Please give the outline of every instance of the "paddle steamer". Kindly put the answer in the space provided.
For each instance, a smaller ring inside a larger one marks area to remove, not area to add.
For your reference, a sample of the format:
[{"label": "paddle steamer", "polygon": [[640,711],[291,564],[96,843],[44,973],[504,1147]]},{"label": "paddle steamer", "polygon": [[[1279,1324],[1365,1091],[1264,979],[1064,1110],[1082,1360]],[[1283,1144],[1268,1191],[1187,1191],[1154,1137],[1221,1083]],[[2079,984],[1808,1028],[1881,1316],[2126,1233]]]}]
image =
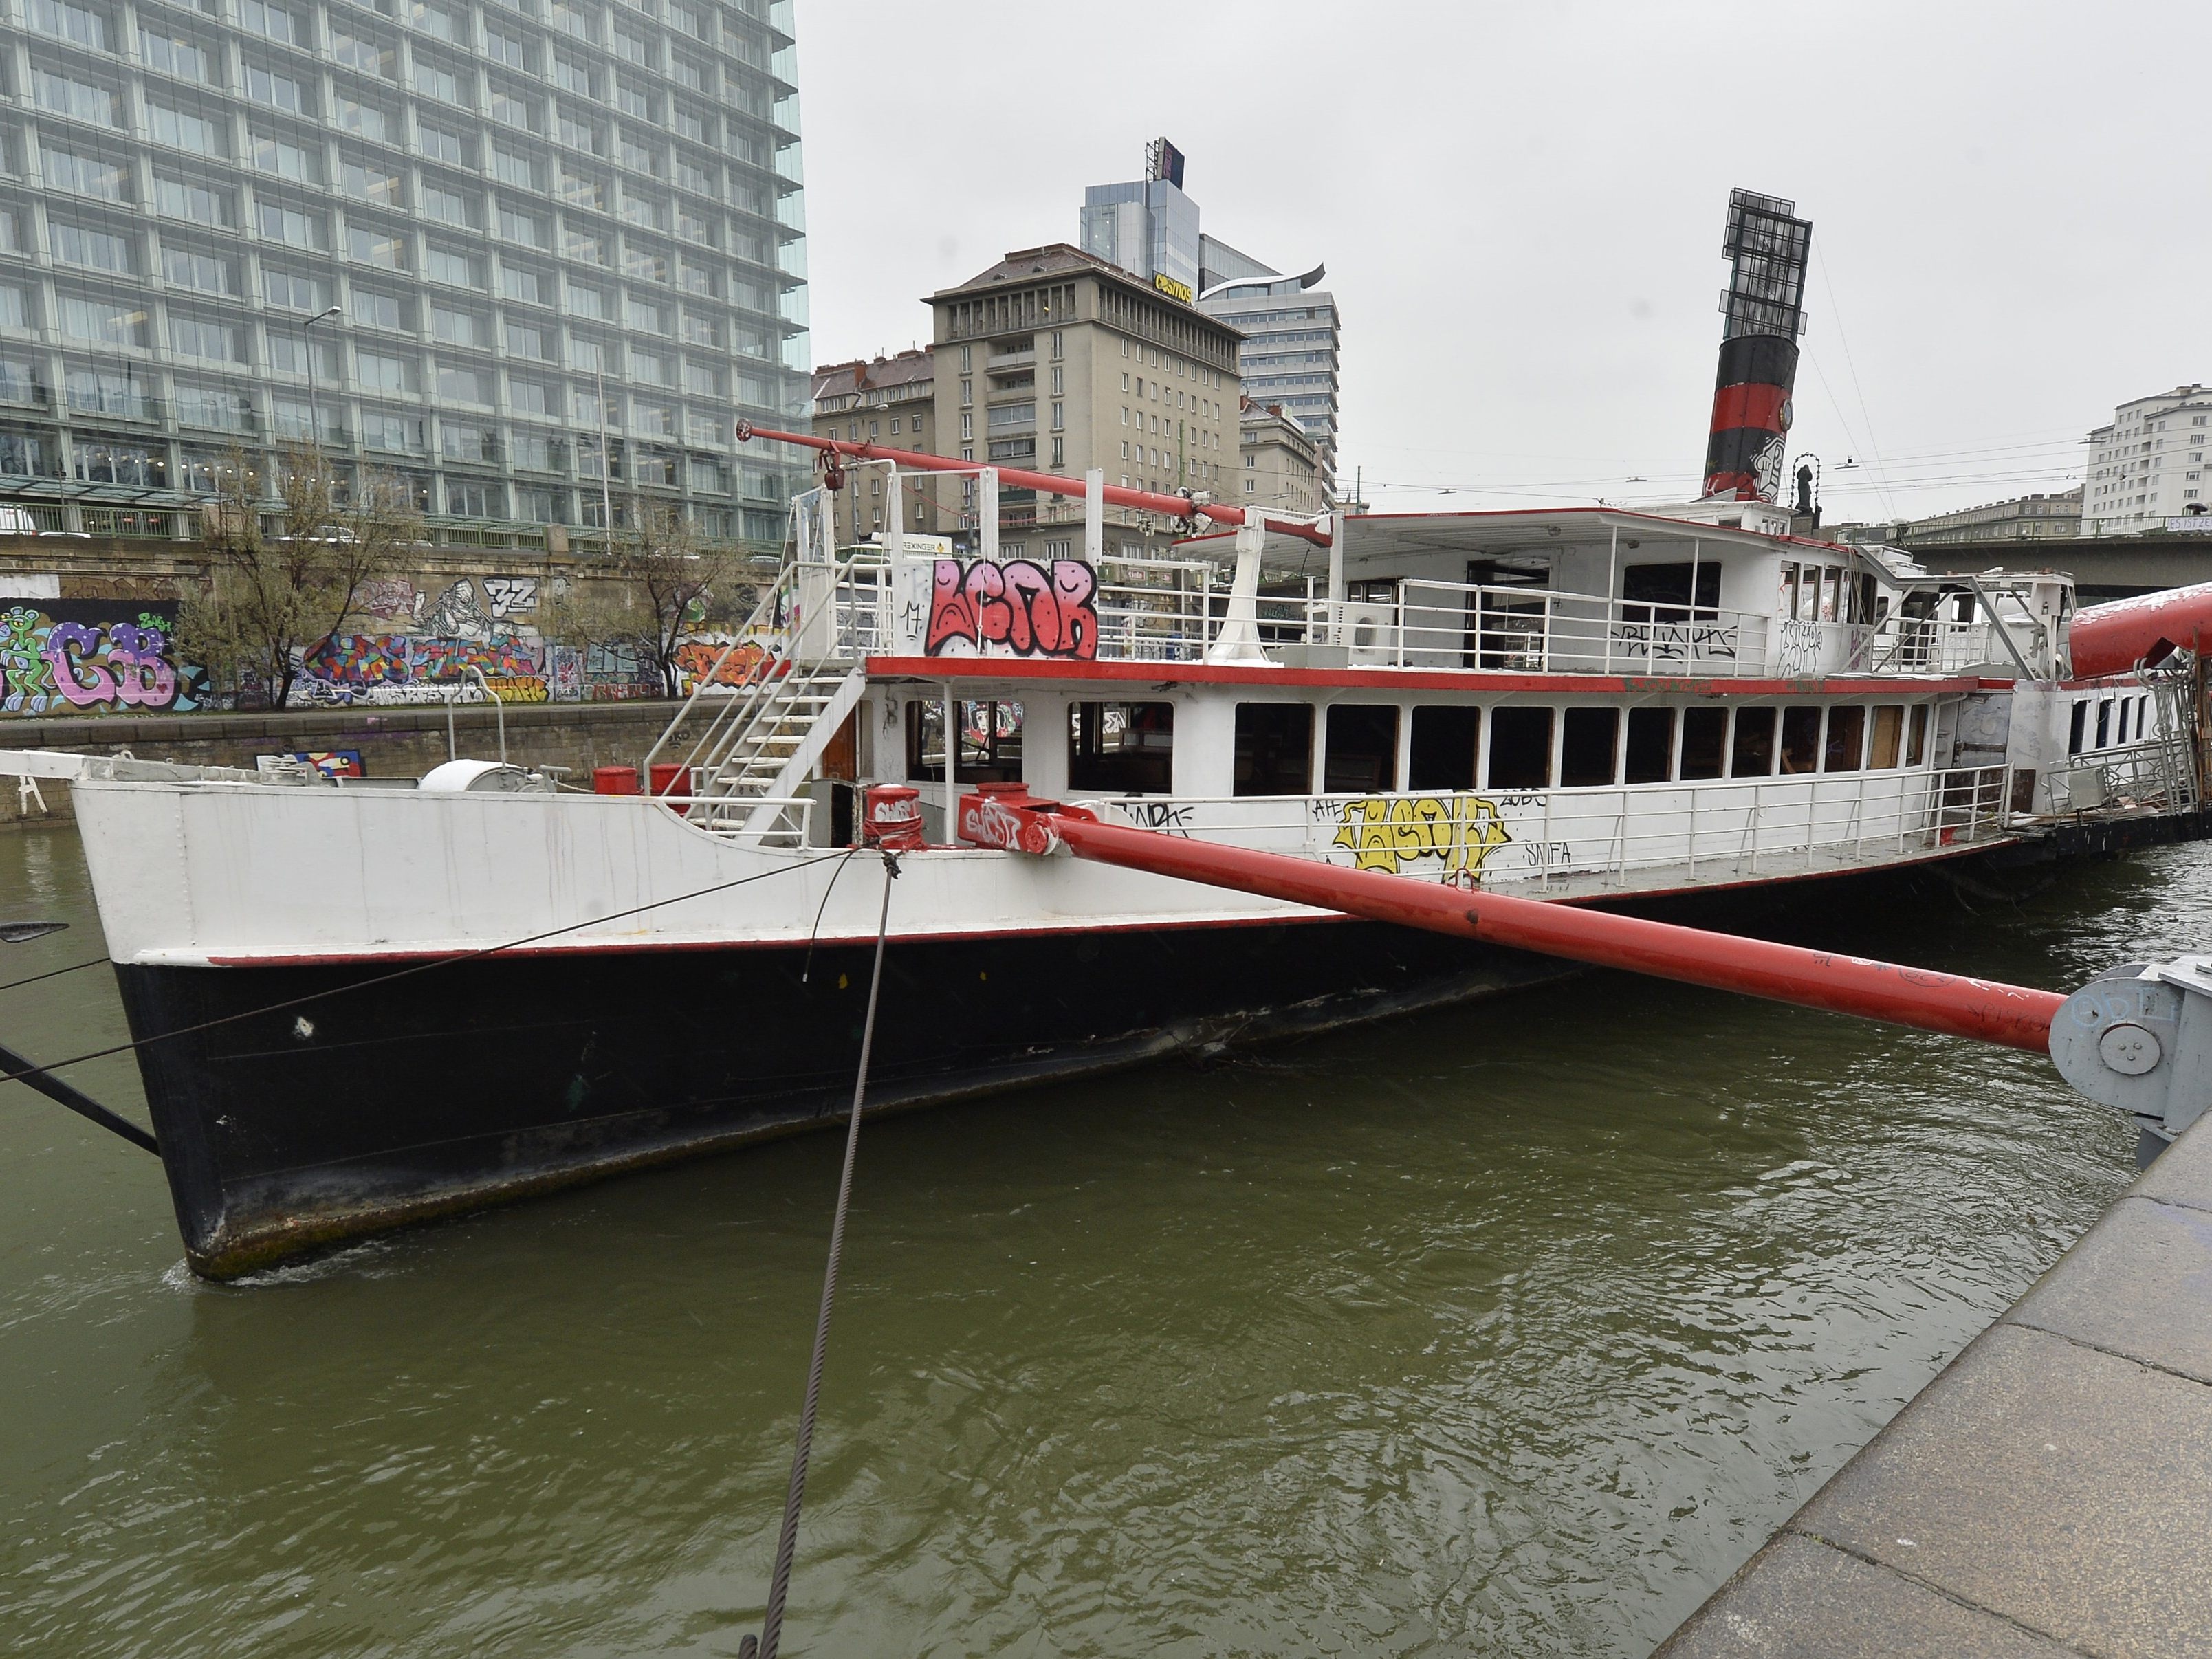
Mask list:
[{"label": "paddle steamer", "polygon": [[[821,1122],[848,1101],[884,875],[855,842],[870,788],[913,791],[927,847],[900,857],[871,1109],[920,1105],[1449,1003],[1560,971],[1540,958],[1097,864],[951,844],[949,809],[979,782],[1012,781],[1121,822],[1415,879],[1692,917],[1747,891],[1827,893],[1875,874],[2042,853],[2091,823],[2108,844],[2172,834],[2199,800],[2201,681],[2182,606],[2075,608],[2070,579],[2055,572],[1932,577],[1899,553],[1798,534],[1775,498],[1796,323],[1790,315],[1724,347],[1705,497],[1674,508],[1341,515],[1297,522],[1208,502],[807,438],[840,472],[878,469],[898,526],[902,483],[917,469],[963,471],[1085,501],[1084,544],[1052,558],[1007,557],[986,512],[971,546],[833,544],[829,483],[794,502],[792,556],[726,656],[641,766],[654,793],[576,793],[523,768],[463,761],[416,781],[258,774],[19,751],[0,771],[67,776],[190,1261],[221,1276],[372,1230]],[[1164,514],[1194,529],[1168,559],[1114,557],[1099,530],[1108,505]]]}]

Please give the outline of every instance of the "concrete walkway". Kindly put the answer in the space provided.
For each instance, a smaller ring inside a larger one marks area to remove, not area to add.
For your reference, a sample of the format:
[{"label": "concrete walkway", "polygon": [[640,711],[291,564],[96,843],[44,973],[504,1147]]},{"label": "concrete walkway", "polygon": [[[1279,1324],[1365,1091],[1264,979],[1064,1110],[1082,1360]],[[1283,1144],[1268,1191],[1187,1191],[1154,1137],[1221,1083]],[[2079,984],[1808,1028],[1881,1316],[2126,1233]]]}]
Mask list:
[{"label": "concrete walkway", "polygon": [[1972,1343],[1657,1650],[1666,1659],[1885,1656],[1885,1659],[2212,1655],[2212,1115],[2180,1138],[2014,1308]]}]

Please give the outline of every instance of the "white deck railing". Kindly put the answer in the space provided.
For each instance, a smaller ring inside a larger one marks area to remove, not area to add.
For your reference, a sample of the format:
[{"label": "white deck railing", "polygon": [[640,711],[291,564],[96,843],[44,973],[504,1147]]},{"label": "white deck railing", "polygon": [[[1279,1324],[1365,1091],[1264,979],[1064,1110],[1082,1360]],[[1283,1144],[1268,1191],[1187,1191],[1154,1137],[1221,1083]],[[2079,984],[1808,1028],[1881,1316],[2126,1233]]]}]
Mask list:
[{"label": "white deck railing", "polygon": [[1935,771],[1923,769],[1521,792],[1481,791],[1231,798],[1129,797],[1078,801],[1118,821],[1188,836],[1467,885],[1532,882],[1543,888],[1568,878],[1606,877],[1627,888],[1632,872],[1668,871],[1689,882],[1874,864],[1941,846],[1971,843],[2002,832],[2008,821],[2009,769],[2002,767]]},{"label": "white deck railing", "polygon": [[[1410,579],[1396,583],[1387,598],[1331,601],[1308,592],[1260,595],[1255,610],[1263,646],[1340,647],[1352,665],[1650,677],[1737,678],[1954,674],[1998,659],[2003,650],[1992,625],[1889,617],[1878,625],[1766,617],[1716,606],[1652,603],[1535,587],[1486,586]],[[854,555],[838,598],[837,650],[864,654],[1061,656],[1170,663],[1201,660],[1224,626],[1231,590],[1223,571],[1207,561],[1109,558],[1080,570],[1072,588],[1057,586],[1068,560],[1003,560],[1002,571],[1026,562],[1034,569],[969,590],[936,589],[934,559],[907,557],[895,569],[877,553]],[[1070,616],[1087,611],[1096,641],[1079,652],[1029,641],[1067,639]],[[971,579],[978,561],[964,556],[953,562]]]}]

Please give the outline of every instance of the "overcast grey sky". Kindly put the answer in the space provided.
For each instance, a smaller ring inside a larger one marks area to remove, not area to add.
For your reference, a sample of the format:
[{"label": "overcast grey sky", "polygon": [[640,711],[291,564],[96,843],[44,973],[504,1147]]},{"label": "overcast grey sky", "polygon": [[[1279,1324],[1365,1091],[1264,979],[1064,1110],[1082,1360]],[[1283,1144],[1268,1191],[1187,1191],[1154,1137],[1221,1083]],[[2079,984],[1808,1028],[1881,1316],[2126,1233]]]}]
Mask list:
[{"label": "overcast grey sky", "polygon": [[798,0],[797,16],[816,361],[901,349],[927,336],[923,294],[970,276],[1010,249],[1075,239],[1084,185],[1139,176],[1146,141],[1164,132],[1188,155],[1186,184],[1210,233],[1287,271],[1324,261],[1344,319],[1343,471],[1360,466],[1378,508],[1676,500],[1695,493],[1715,372],[1725,198],[1737,185],[1793,199],[1814,228],[1793,447],[1824,459],[1828,520],[1921,514],[2078,482],[2081,437],[2119,401],[2212,375],[2208,155],[2197,111],[2212,35],[2201,4],[1696,3],[1197,3],[1158,8],[959,0]]}]

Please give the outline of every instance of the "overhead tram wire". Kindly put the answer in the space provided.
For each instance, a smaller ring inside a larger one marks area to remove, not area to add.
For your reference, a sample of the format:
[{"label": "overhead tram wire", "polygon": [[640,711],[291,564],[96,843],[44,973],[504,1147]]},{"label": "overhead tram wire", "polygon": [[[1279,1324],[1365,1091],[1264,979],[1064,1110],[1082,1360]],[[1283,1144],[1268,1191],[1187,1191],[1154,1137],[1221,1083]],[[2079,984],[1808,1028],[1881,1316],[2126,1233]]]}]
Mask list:
[{"label": "overhead tram wire", "polygon": [[712,895],[848,857],[848,849],[841,849],[814,858],[611,913],[588,918],[530,936],[448,956],[343,986],[339,986],[21,1070],[0,1072],[0,1082],[18,1081],[38,1086],[32,1079],[47,1079],[57,1071],[240,1021],[283,1012],[445,968],[489,957],[595,926]]},{"label": "overhead tram wire", "polygon": [[[1816,245],[1812,251],[1830,301],[1831,313],[1851,378],[1867,436],[1869,451],[1877,468],[1887,472],[1887,464],[1883,459],[1875,434],[1870,414],[1842,319],[1831,275],[1820,246]],[[1890,515],[1895,516],[1893,506]]]}]

